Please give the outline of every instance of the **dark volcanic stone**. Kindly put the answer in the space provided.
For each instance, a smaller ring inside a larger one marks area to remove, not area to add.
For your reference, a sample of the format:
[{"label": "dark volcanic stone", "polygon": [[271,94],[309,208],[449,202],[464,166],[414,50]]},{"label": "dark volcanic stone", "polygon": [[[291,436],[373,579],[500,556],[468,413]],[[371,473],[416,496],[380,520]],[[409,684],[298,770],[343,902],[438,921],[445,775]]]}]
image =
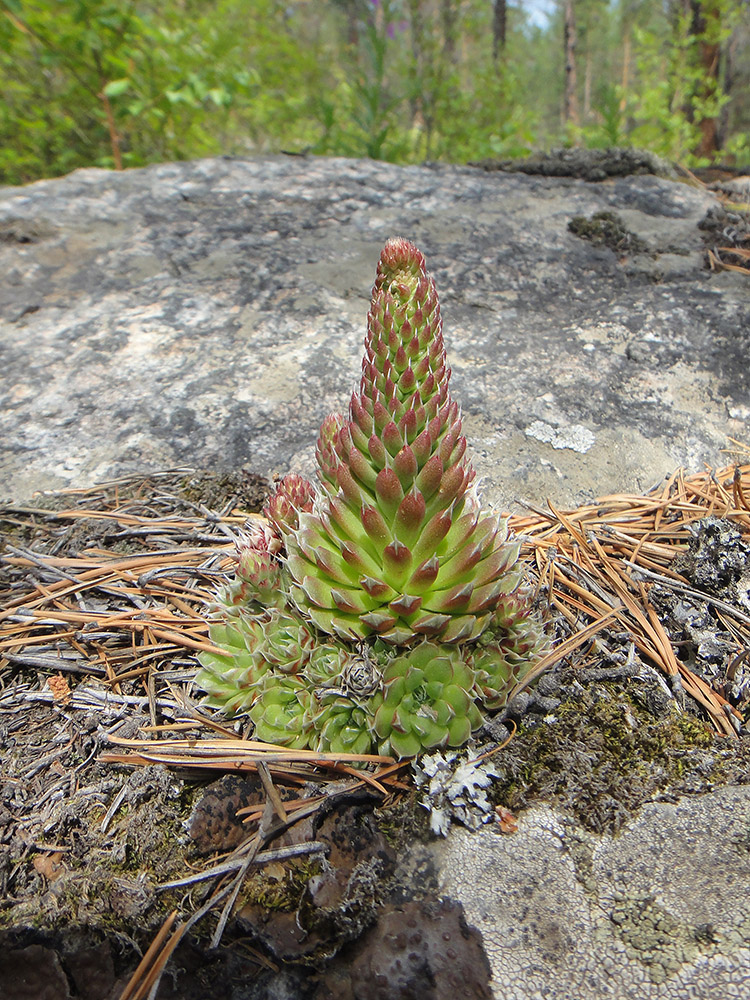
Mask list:
[{"label": "dark volcanic stone", "polygon": [[750,543],[743,536],[738,526],[728,520],[709,516],[691,525],[691,537],[687,551],[675,560],[674,568],[685,576],[698,588],[712,594],[736,601],[750,611]]},{"label": "dark volcanic stone", "polygon": [[339,964],[330,970],[316,996],[316,1000],[449,1000],[491,1000],[490,969],[479,932],[467,926],[461,905],[451,900],[444,900],[439,903],[415,902],[386,907],[381,911],[376,926],[347,953],[341,955]]},{"label": "dark volcanic stone", "polygon": [[67,980],[56,952],[41,945],[33,944],[25,948],[5,950],[0,958],[0,1000],[70,1000],[71,995],[69,991]]}]

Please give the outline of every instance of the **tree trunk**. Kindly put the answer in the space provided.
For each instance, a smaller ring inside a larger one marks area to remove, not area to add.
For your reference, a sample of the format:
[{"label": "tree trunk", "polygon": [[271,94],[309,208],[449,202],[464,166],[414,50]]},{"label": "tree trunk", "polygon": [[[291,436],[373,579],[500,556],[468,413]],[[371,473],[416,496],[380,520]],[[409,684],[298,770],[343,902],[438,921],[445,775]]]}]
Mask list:
[{"label": "tree trunk", "polygon": [[574,4],[573,0],[564,0],[564,36],[565,78],[563,119],[565,124],[579,125],[579,116],[577,94],[577,78],[575,57],[576,41],[576,24]]},{"label": "tree trunk", "polygon": [[591,103],[592,81],[593,68],[592,63],[592,54],[590,48],[587,47],[585,58],[584,85],[583,90],[583,118],[584,122],[588,121],[591,115]]},{"label": "tree trunk", "polygon": [[[696,39],[698,60],[702,73],[699,96],[704,99],[715,99],[720,89],[719,84],[721,13],[719,0],[691,0],[691,11],[692,19],[691,32]],[[713,115],[699,119],[697,123],[700,130],[701,137],[695,152],[696,156],[714,159],[719,149],[718,116]]]},{"label": "tree trunk", "polygon": [[501,52],[505,50],[507,29],[507,4],[506,0],[494,0],[493,7],[493,61],[497,63]]},{"label": "tree trunk", "polygon": [[456,48],[457,34],[456,30],[457,18],[456,0],[442,0],[441,7],[441,16],[443,29],[444,49],[444,53],[449,63],[453,65],[456,61]]}]

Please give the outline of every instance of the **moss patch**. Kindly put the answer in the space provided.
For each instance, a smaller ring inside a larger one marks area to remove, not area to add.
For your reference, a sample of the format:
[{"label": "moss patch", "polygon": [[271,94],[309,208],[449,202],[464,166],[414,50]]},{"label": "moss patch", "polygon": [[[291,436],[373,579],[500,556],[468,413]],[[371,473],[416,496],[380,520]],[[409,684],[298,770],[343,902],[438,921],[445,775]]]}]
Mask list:
[{"label": "moss patch", "polygon": [[583,216],[576,216],[571,219],[568,225],[568,230],[580,238],[586,240],[596,246],[605,246],[619,254],[634,253],[647,253],[649,249],[648,244],[635,234],[628,230],[620,216],[610,211],[602,211],[593,214],[589,219]]},{"label": "moss patch", "polygon": [[526,720],[509,746],[494,758],[502,776],[492,788],[492,801],[516,811],[539,798],[556,802],[573,812],[584,827],[599,832],[616,830],[646,801],[669,789],[676,795],[687,791],[704,791],[726,779],[721,749],[706,723],[671,706],[662,717],[656,717],[638,703],[631,683],[600,683],[584,688],[578,684],[576,697],[565,700],[541,721]]},{"label": "moss patch", "polygon": [[240,508],[250,512],[257,512],[262,508],[270,492],[270,484],[262,477],[245,470],[218,474],[198,473],[183,477],[179,485],[180,495],[193,503],[200,504],[212,510],[218,510],[227,506]]}]

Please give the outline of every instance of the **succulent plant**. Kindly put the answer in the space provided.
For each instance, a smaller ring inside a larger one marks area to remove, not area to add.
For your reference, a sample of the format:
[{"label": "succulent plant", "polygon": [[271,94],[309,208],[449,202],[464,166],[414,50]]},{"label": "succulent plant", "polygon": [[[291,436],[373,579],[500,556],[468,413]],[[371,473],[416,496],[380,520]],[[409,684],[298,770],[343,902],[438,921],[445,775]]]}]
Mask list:
[{"label": "succulent plant", "polygon": [[260,694],[254,702],[249,714],[255,726],[255,736],[258,740],[295,749],[304,749],[308,747],[313,736],[312,719],[312,692],[300,677],[288,676],[270,677],[261,686]]},{"label": "succulent plant", "polygon": [[248,710],[260,740],[323,751],[363,753],[374,749],[403,758],[429,748],[462,745],[483,720],[479,707],[496,708],[543,651],[544,641],[522,591],[518,541],[509,540],[506,521],[480,509],[457,404],[451,399],[437,293],[420,251],[403,239],[388,241],[379,261],[368,319],[361,381],[345,415],[332,413],[322,424],[316,448],[318,488],[295,473],[283,477],[264,509],[265,520],[254,519],[238,542],[236,577],[219,592],[210,640],[225,653],[202,653],[197,683],[207,691],[209,704],[231,713]]},{"label": "succulent plant", "polygon": [[210,635],[212,643],[218,648],[226,650],[225,654],[202,652],[199,656],[201,667],[196,676],[196,684],[207,693],[206,703],[211,707],[222,709],[229,716],[250,708],[260,692],[260,682],[269,669],[268,661],[258,651],[264,640],[264,620],[237,610],[231,617],[227,615],[210,623]]},{"label": "succulent plant", "polygon": [[314,645],[313,634],[308,624],[291,612],[273,609],[269,612],[264,628],[264,638],[257,651],[272,669],[284,674],[298,674],[309,659]]},{"label": "succulent plant", "polygon": [[220,601],[227,606],[242,607],[256,603],[262,606],[279,606],[285,602],[282,564],[277,557],[282,549],[281,535],[271,522],[255,519],[247,522],[245,530],[235,541],[237,566],[234,580],[224,589]]},{"label": "succulent plant", "polygon": [[304,668],[304,676],[313,688],[325,688],[338,687],[341,675],[352,656],[352,652],[341,645],[328,642],[323,642],[315,645]]},{"label": "succulent plant", "polygon": [[471,693],[475,680],[474,671],[464,659],[460,648],[425,641],[393,658],[383,674],[384,690],[375,711],[373,727],[381,752],[401,757],[412,756],[426,749],[446,746],[459,747],[469,739],[472,731],[481,725],[482,717]]},{"label": "succulent plant", "polygon": [[373,740],[372,723],[372,713],[368,704],[361,704],[341,694],[324,692],[317,712],[311,721],[317,734],[316,748],[324,752],[362,754],[371,752]]},{"label": "succulent plant", "polygon": [[451,400],[437,293],[420,251],[405,240],[390,240],[381,256],[369,314],[361,386],[351,399],[348,419],[333,415],[324,422],[316,453],[324,494],[312,510],[300,510],[297,529],[283,527],[293,602],[324,632],[350,641],[375,636],[399,646],[428,636],[452,643],[474,640],[488,626],[493,612],[518,582],[511,570],[518,556],[518,545],[508,541],[505,522],[481,511],[472,484],[475,474],[468,460],[457,403]]},{"label": "succulent plant", "polygon": [[530,602],[519,597],[509,601],[495,617],[493,626],[485,632],[473,650],[473,665],[476,676],[474,690],[483,707],[494,711],[504,706],[512,689],[523,677],[532,665],[548,651],[548,645],[544,633],[530,608]]},{"label": "succulent plant", "polygon": [[293,675],[299,672],[309,659],[313,648],[313,636],[308,625],[292,613],[275,608],[267,608],[262,614],[253,615],[246,609],[232,609],[233,613],[210,623],[210,635],[212,643],[227,653],[202,652],[199,657],[202,668],[196,676],[196,683],[208,693],[207,703],[213,707],[222,708],[228,715],[249,709],[261,692],[261,682],[269,671],[285,675]]},{"label": "succulent plant", "polygon": [[309,482],[299,475],[292,473],[281,479],[275,491],[269,499],[264,509],[264,514],[281,535],[298,527],[299,513],[303,511],[312,511],[315,494],[314,487]]}]

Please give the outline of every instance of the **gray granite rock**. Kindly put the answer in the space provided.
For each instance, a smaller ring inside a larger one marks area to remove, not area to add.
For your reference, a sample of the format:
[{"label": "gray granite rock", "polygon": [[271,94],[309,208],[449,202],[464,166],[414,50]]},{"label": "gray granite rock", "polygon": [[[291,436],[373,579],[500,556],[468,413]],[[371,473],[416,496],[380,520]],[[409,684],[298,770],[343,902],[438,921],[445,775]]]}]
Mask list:
[{"label": "gray granite rock", "polygon": [[521,814],[518,833],[508,836],[484,827],[477,833],[456,830],[437,850],[443,892],[463,902],[468,922],[481,930],[493,972],[492,986],[497,1000],[620,1000],[626,996],[646,1000],[748,1000],[750,988],[750,787],[725,788],[675,804],[651,803],[615,837],[592,835],[558,811],[538,805]]},{"label": "gray granite rock", "polygon": [[[405,167],[355,160],[278,157],[247,160],[217,159],[127,171],[80,170],[67,177],[0,191],[1,434],[0,495],[21,500],[37,489],[86,484],[125,473],[181,465],[220,469],[244,465],[263,473],[309,470],[318,425],[327,412],[345,407],[359,371],[365,317],[379,249],[394,233],[410,237],[425,251],[441,295],[453,384],[488,499],[510,506],[516,501],[572,503],[611,491],[644,489],[676,466],[719,462],[728,436],[743,437],[750,410],[749,284],[742,274],[707,272],[698,223],[717,202],[714,194],[650,175],[618,177],[600,183],[445,166]],[[568,232],[571,218],[610,211],[653,252],[621,256]]]}]

